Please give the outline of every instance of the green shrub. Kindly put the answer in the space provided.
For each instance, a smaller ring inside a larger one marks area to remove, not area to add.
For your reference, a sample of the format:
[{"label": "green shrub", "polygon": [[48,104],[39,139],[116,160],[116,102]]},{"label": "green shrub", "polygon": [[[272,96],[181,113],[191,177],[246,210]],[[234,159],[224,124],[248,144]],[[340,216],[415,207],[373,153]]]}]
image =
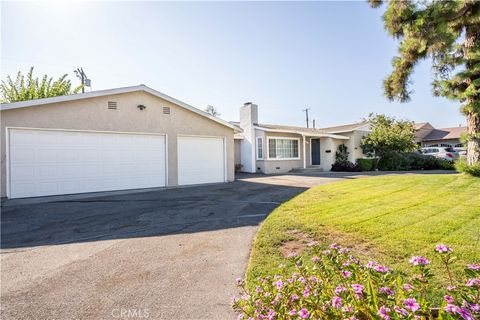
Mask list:
[{"label": "green shrub", "polygon": [[453,168],[453,163],[442,159],[431,156],[419,154],[420,153],[390,153],[381,158],[378,163],[378,168],[383,171],[392,171],[415,170],[437,170],[435,169],[452,170]]},{"label": "green shrub", "polygon": [[472,165],[468,165],[466,159],[460,159],[455,162],[455,167],[456,171],[466,173],[472,176],[479,177],[480,177],[480,163],[477,163]]},{"label": "green shrub", "polygon": [[357,159],[357,164],[363,172],[364,171],[372,171],[374,168],[374,159]]},{"label": "green shrub", "polygon": [[411,166],[410,165],[411,163],[403,153],[389,153],[391,154],[387,154],[381,158],[380,158],[378,162],[378,166],[379,170],[386,171],[397,171],[410,170]]}]

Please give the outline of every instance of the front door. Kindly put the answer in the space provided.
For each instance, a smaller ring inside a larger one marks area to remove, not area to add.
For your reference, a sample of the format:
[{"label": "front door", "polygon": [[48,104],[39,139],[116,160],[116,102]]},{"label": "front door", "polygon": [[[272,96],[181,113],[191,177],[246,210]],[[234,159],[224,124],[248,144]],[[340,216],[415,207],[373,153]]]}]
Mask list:
[{"label": "front door", "polygon": [[312,165],[320,165],[320,139],[311,139],[311,159]]}]

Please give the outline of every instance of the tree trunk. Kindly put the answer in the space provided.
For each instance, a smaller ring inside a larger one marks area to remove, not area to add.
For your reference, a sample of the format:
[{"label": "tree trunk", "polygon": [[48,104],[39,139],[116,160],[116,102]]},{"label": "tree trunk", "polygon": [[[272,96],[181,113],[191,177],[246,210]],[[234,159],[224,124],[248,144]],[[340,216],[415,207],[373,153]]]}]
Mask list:
[{"label": "tree trunk", "polygon": [[480,163],[480,114],[478,113],[469,112],[467,115],[467,132],[469,137],[467,147],[467,163],[470,165],[477,163]]}]

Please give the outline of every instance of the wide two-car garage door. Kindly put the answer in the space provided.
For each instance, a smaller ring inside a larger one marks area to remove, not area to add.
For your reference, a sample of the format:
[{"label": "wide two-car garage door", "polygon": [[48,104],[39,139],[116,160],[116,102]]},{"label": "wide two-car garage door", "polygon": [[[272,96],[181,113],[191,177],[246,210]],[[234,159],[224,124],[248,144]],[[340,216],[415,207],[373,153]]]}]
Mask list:
[{"label": "wide two-car garage door", "polygon": [[178,136],[178,179],[179,185],[184,185],[208,183],[222,182],[226,181],[225,176],[226,172],[225,165],[225,145],[224,138],[220,137]]},{"label": "wide two-car garage door", "polygon": [[103,132],[16,129],[8,129],[9,184],[10,198],[41,196],[140,188],[161,187],[166,185],[166,143],[164,135],[111,133]]}]

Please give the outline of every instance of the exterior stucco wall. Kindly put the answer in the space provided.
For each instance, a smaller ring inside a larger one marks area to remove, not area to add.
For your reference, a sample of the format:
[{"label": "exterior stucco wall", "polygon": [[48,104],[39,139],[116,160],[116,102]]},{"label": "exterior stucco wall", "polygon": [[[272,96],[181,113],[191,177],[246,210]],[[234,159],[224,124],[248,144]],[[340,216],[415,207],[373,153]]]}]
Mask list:
[{"label": "exterior stucco wall", "polygon": [[349,161],[353,163],[355,163],[357,159],[364,157],[363,150],[362,152],[361,146],[360,148],[362,137],[369,133],[367,132],[369,131],[363,131],[358,130],[351,132],[341,133],[341,135],[349,137],[350,139],[344,142],[348,149],[347,150],[349,153]]},{"label": "exterior stucco wall", "polygon": [[453,147],[456,145],[461,143],[460,140],[461,139],[447,139],[445,140],[441,140],[427,141],[423,141],[422,144],[423,147],[426,147],[435,145],[440,146],[443,144],[448,144],[452,146]]},{"label": "exterior stucco wall", "polygon": [[241,147],[242,139],[234,139],[234,166],[241,165]]},{"label": "exterior stucco wall", "polygon": [[[229,128],[155,96],[144,92],[127,93],[38,106],[21,108],[1,111],[1,133],[2,137],[1,146],[1,197],[6,196],[6,127],[17,127],[40,128],[121,132],[161,133],[167,135],[168,157],[168,186],[178,186],[177,155],[177,135],[196,135],[226,137],[227,169],[227,181],[234,181],[234,150],[233,129]],[[117,102],[117,110],[111,110],[107,109],[108,100]],[[170,115],[163,114],[163,107],[170,107],[171,111]],[[141,111],[136,107],[140,104],[145,105],[146,109]]]},{"label": "exterior stucco wall", "polygon": [[[290,171],[294,168],[299,168],[303,167],[303,159],[302,161],[303,153],[302,139],[301,135],[296,134],[284,133],[275,133],[265,132],[264,135],[265,135],[264,140],[265,154],[264,156],[265,160],[259,162],[263,162],[263,166],[259,166],[264,170],[262,172],[267,174],[278,173],[285,173]],[[299,152],[300,160],[268,160],[268,137],[276,138],[280,138],[284,137],[289,138],[299,138]]]}]

